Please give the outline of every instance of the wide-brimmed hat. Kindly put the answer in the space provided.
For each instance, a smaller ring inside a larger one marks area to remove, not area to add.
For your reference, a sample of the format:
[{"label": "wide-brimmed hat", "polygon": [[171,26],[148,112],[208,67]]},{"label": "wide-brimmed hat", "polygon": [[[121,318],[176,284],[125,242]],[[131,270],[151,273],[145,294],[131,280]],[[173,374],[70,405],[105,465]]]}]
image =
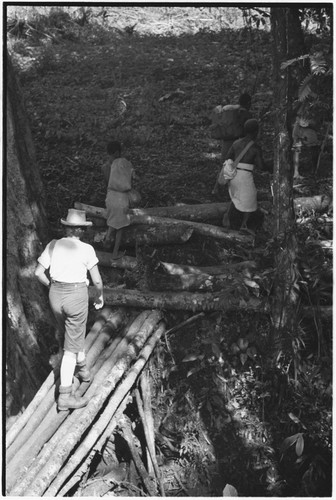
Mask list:
[{"label": "wide-brimmed hat", "polygon": [[92,222],[90,221],[86,221],[86,213],[84,210],[70,209],[68,211],[67,218],[65,219],[61,219],[61,223],[67,226],[92,226]]}]

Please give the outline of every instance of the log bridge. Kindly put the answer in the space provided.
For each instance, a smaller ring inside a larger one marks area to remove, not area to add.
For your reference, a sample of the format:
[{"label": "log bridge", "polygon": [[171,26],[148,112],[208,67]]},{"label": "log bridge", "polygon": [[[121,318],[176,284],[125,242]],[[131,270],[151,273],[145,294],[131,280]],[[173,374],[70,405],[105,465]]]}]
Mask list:
[{"label": "log bridge", "polygon": [[150,448],[156,473],[152,478],[139,460],[132,436],[132,430],[129,422],[123,413],[129,399],[129,392],[139,377],[156,345],[166,330],[161,311],[155,310],[145,310],[136,315],[132,313],[128,315],[124,309],[105,307],[97,316],[96,320],[86,337],[85,344],[87,355],[87,363],[93,375],[92,382],[77,384],[76,393],[90,398],[88,405],[83,408],[71,411],[57,411],[56,401],[59,385],[59,366],[52,371],[26,409],[9,429],[6,436],[6,495],[11,496],[66,496],[68,491],[81,480],[82,476],[87,472],[94,457],[99,452],[118,425],[129,446],[145,491],[151,496],[163,495],[162,483],[153,454],[153,431],[146,429],[151,443]]},{"label": "log bridge", "polygon": [[[151,354],[163,335],[199,318],[207,311],[223,311],[243,309],[267,313],[270,309],[267,302],[255,297],[244,301],[230,293],[229,285],[256,286],[243,271],[255,269],[255,261],[247,261],[200,268],[190,266],[159,262],[166,276],[152,281],[150,290],[131,290],[116,288],[104,288],[105,308],[96,315],[95,322],[86,337],[87,364],[92,374],[92,381],[74,384],[74,391],[79,395],[86,395],[90,400],[86,407],[71,411],[58,411],[56,404],[59,387],[59,368],[61,356],[51,372],[28,406],[6,432],[6,496],[68,496],[71,489],[77,486],[88,471],[93,460],[116,430],[121,434],[127,444],[145,493],[149,496],[164,496],[164,486],[156,460],[153,418],[151,412],[149,383],[144,369]],[[203,206],[162,207],[157,209],[134,209],[131,214],[131,224],[174,228],[171,232],[164,231],[154,237],[150,230],[143,243],[169,243],[170,239],[186,242],[193,232],[220,240],[250,243],[251,237],[237,232],[232,232],[200,221],[206,219],[212,222],[221,218],[227,207],[226,203]],[[147,453],[147,468],[134,445],[134,436],[131,424],[124,412],[133,389],[145,436]],[[114,261],[108,253],[97,252],[101,266],[133,270],[137,268],[137,258],[126,256]],[[166,309],[190,311],[195,315],[185,322],[167,331],[162,310]],[[105,210],[76,202],[74,207],[86,210],[89,216],[105,219]],[[320,208],[325,209],[326,199],[308,200],[314,209],[320,201]],[[297,211],[302,210],[304,202],[300,199],[295,206]],[[89,293],[92,300],[94,291],[90,286]]]}]

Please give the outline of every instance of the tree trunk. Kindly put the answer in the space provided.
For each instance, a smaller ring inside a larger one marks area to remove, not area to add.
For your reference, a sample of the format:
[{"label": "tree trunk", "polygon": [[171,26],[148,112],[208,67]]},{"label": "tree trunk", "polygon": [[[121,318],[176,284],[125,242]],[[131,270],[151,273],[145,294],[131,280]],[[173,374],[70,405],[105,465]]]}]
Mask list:
[{"label": "tree trunk", "polygon": [[[213,293],[169,292],[142,292],[137,290],[119,289],[104,288],[104,299],[106,304],[116,306],[125,306],[137,308],[178,310],[193,311],[197,311],[236,310],[240,309],[251,310],[262,312],[268,309],[267,305],[261,300],[254,298],[242,303],[241,299],[235,298],[226,293]],[[94,295],[94,288],[90,286],[89,293],[92,300]]]},{"label": "tree trunk", "polygon": [[[253,269],[257,267],[256,261],[244,261],[237,263],[232,263],[220,264],[216,266],[212,266],[198,267],[186,265],[181,265],[172,263],[160,262],[160,263],[169,274],[203,274],[216,275],[225,273],[231,270]],[[96,254],[99,260],[99,265],[108,267],[131,270],[135,270],[137,268],[138,262],[135,257],[128,256],[124,256],[116,260],[111,258],[111,253],[106,252],[96,251]]]},{"label": "tree trunk", "polygon": [[288,132],[288,71],[280,68],[282,62],[289,58],[287,50],[288,45],[289,27],[288,18],[290,8],[273,7],[271,11],[271,18],[273,39],[274,83],[276,100],[275,107],[276,111],[275,130],[275,157],[273,183],[274,197],[275,237],[278,245],[278,249],[275,258],[276,275],[272,303],[272,318],[274,330],[275,347],[281,347],[282,338],[295,330],[297,297],[296,286],[298,273],[296,261],[297,257],[297,245],[293,198],[293,171],[290,150],[290,140]]},{"label": "tree trunk", "polygon": [[224,229],[224,228],[209,224],[199,222],[195,222],[172,219],[173,218],[163,218],[155,216],[145,215],[131,215],[130,218],[131,224],[142,224],[170,226],[176,226],[186,228],[192,228],[195,234],[201,235],[224,241],[238,242],[246,244],[252,243],[253,239],[250,234],[246,234],[242,232]]},{"label": "tree trunk", "polygon": [[[213,223],[217,222],[220,224],[224,214],[231,203],[208,203],[206,204],[184,205],[183,204],[179,205],[164,207],[138,208],[130,209],[129,212],[132,215],[146,215],[183,220],[187,220],[197,222],[205,222],[210,221]],[[74,207],[78,209],[85,210],[88,217],[100,217],[106,219],[107,213],[105,208],[96,207],[75,201]]]},{"label": "tree trunk", "polygon": [[6,270],[8,326],[6,348],[6,357],[8,381],[13,390],[14,401],[9,413],[14,414],[23,406],[27,406],[49,372],[48,359],[49,348],[55,343],[53,320],[50,310],[46,291],[34,276],[36,261],[48,239],[48,231],[44,205],[43,187],[36,163],[34,148],[20,87],[14,73],[10,58],[7,54],[7,108],[5,113],[7,120],[7,168],[6,172],[7,230]]},{"label": "tree trunk", "polygon": [[185,274],[172,274],[156,272],[152,272],[147,276],[146,283],[148,290],[155,291],[191,291],[214,292],[222,290],[226,291],[236,289],[236,287],[244,284],[244,276],[238,274],[228,270],[222,274],[214,275],[204,273],[194,274],[196,273]]},{"label": "tree trunk", "polygon": [[166,272],[172,275],[187,275],[191,274],[200,275],[204,275],[204,274],[212,276],[227,274],[229,274],[233,271],[240,271],[246,269],[254,269],[258,267],[255,261],[243,261],[236,263],[228,263],[211,266],[198,267],[194,266],[186,265],[180,265],[178,264],[161,262]]}]

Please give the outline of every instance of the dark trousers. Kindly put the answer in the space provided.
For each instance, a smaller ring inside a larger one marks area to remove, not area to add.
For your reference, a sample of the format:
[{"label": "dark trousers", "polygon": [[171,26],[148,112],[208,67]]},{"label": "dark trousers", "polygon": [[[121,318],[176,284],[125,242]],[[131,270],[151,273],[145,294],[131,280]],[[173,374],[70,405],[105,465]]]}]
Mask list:
[{"label": "dark trousers", "polygon": [[262,226],[264,217],[263,213],[258,210],[251,212],[242,212],[237,209],[232,202],[231,202],[228,214],[229,225],[232,230],[240,230],[244,221],[247,228],[253,231],[259,230]]}]

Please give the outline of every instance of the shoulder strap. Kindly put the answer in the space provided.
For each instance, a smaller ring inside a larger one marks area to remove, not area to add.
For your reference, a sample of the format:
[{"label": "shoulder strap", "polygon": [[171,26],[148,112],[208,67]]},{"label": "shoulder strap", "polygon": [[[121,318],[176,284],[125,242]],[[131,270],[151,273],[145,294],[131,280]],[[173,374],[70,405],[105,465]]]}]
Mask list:
[{"label": "shoulder strap", "polygon": [[254,143],[254,141],[250,141],[245,147],[234,161],[234,163],[233,164],[235,168],[238,165],[240,161],[248,150]]},{"label": "shoulder strap", "polygon": [[51,241],[49,248],[50,262],[51,262],[54,249],[55,245],[56,245],[57,239],[55,239]]}]

